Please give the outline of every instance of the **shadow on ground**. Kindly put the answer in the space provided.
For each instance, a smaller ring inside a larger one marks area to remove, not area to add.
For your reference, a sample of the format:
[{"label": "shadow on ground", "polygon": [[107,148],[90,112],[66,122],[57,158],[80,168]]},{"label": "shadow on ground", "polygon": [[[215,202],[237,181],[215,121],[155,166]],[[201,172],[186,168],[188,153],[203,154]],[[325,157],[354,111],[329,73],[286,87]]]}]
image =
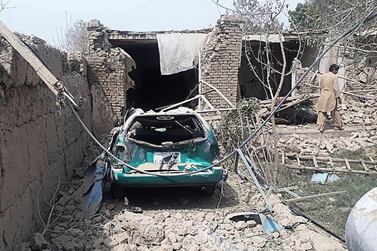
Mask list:
[{"label": "shadow on ground", "polygon": [[[128,207],[139,207],[143,210],[154,210],[171,209],[190,210],[199,208],[202,209],[212,209],[228,207],[231,207],[239,204],[238,194],[229,184],[225,183],[221,189],[221,184],[212,196],[206,195],[198,188],[175,187],[157,188],[126,188],[124,194],[128,202]],[[126,208],[124,201],[113,198],[109,189],[107,189],[104,194],[104,203],[116,205],[119,209]],[[221,203],[218,202],[221,198]]]}]

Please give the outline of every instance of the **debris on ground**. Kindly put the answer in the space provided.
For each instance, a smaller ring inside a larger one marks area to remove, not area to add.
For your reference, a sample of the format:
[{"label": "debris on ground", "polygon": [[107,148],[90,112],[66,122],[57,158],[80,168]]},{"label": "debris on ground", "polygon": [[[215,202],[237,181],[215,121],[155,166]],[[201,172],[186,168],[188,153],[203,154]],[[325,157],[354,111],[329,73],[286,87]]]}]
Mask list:
[{"label": "debris on ground", "polygon": [[[228,181],[219,188],[212,197],[198,196],[196,191],[175,189],[168,192],[164,190],[160,191],[156,190],[129,191],[128,196],[121,200],[113,199],[105,185],[104,200],[98,213],[89,219],[82,216],[78,201],[73,196],[82,183],[80,178],[72,180],[60,194],[60,199],[53,214],[51,227],[39,242],[38,247],[45,247],[45,239],[50,250],[80,250],[84,249],[97,250],[250,250],[250,246],[257,250],[311,250],[323,242],[332,247],[339,247],[334,250],[343,250],[342,245],[321,231],[310,226],[306,226],[306,221],[303,217],[293,215],[277,195],[270,194],[269,199],[273,206],[274,213],[266,217],[273,218],[281,227],[278,232],[266,234],[263,227],[254,220],[241,221],[235,222],[229,219],[234,213],[247,212],[252,208],[258,211],[264,207],[264,202],[254,186],[250,182],[243,180],[234,173],[230,173]],[[97,154],[98,150],[93,149],[94,153],[89,154],[82,164],[84,169]],[[143,210],[141,214],[128,209],[137,207]],[[184,203],[175,203],[182,200]]]},{"label": "debris on ground", "polygon": [[334,182],[340,179],[340,177],[335,174],[323,173],[316,173],[312,175],[311,182],[320,184],[324,184],[328,182]]}]

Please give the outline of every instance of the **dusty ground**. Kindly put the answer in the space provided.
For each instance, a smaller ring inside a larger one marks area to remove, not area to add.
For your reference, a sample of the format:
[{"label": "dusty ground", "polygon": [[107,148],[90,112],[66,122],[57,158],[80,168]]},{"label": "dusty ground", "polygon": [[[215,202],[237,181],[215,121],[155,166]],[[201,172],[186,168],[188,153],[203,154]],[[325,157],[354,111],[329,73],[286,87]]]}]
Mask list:
[{"label": "dusty ground", "polygon": [[[201,250],[337,250],[343,250],[342,245],[323,233],[317,234],[319,230],[313,231],[311,226],[306,224],[305,219],[292,215],[285,205],[284,206],[276,195],[268,196],[276,213],[270,215],[286,228],[281,233],[264,234],[261,225],[257,225],[254,221],[240,222],[231,222],[226,216],[231,213],[263,210],[264,206],[260,196],[253,185],[248,181],[242,180],[231,171],[228,181],[219,187],[212,197],[202,195],[197,189],[179,189],[175,188],[159,189],[136,189],[127,191],[127,200],[117,200],[112,198],[107,187],[105,192],[104,201],[98,214],[89,219],[82,218],[74,195],[81,183],[81,179],[77,178],[71,181],[59,194],[59,202],[55,208],[49,229],[44,236],[46,242],[38,235],[34,236],[32,240],[23,246],[38,249],[45,248],[49,250],[188,250],[192,251]],[[95,157],[98,151],[92,151],[83,163],[83,169]],[[139,214],[127,211],[132,205],[142,208],[143,212]]]}]

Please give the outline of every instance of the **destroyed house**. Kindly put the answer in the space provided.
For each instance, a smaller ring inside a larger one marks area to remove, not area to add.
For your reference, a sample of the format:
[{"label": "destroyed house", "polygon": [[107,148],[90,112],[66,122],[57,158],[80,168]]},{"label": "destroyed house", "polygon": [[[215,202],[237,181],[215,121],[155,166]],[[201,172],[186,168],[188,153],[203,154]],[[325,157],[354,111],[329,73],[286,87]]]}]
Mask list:
[{"label": "destroyed house", "polygon": [[[258,59],[263,57],[266,44],[266,38],[260,35],[244,35],[242,28],[245,22],[234,16],[222,16],[214,27],[210,29],[155,32],[141,32],[121,31],[109,29],[97,21],[91,21],[88,26],[88,35],[89,53],[88,57],[89,69],[89,75],[92,84],[97,85],[99,91],[103,91],[103,98],[109,101],[110,105],[107,110],[112,111],[113,117],[120,119],[127,109],[131,107],[143,108],[145,110],[162,108],[194,97],[199,94],[204,96],[206,100],[195,99],[183,105],[193,108],[205,105],[219,109],[228,109],[242,98],[255,97],[261,99],[271,98],[271,93],[267,91],[264,82],[259,76],[266,75],[267,67]],[[287,33],[282,35],[273,34],[269,36],[268,41],[273,56],[271,60],[272,67],[278,71],[271,71],[271,79],[274,93],[280,78],[282,57],[280,41],[282,41],[287,64],[281,95],[285,95],[290,90],[296,79],[294,64],[295,58],[300,58],[303,67],[308,66],[314,61],[317,50],[309,47],[304,48],[304,43],[299,41],[299,35]]]}]

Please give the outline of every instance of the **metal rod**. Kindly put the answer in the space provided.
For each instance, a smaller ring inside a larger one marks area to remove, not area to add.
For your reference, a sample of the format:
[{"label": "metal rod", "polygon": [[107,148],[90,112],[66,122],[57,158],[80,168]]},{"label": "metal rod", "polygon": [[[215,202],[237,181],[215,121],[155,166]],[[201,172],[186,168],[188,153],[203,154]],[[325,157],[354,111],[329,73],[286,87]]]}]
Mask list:
[{"label": "metal rod", "polygon": [[252,169],[241,149],[236,149],[237,152],[239,156],[243,162],[247,169],[253,181],[261,195],[265,203],[268,210],[272,212],[273,210],[271,205],[267,198],[267,197],[263,190],[254,173]]},{"label": "metal rod", "polygon": [[202,80],[199,81],[202,83],[203,83],[216,91],[230,106],[231,108],[235,108],[235,107],[221,92],[214,86]]}]

